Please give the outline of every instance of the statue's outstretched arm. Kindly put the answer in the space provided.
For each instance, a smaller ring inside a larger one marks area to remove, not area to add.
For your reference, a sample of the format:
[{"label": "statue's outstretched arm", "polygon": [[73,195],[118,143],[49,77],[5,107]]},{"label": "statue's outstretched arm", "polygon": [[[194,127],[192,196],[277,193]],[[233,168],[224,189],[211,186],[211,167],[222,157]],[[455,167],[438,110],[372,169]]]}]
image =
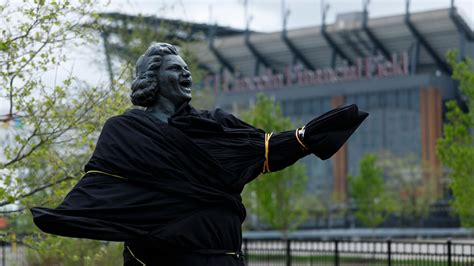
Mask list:
[{"label": "statue's outstretched arm", "polygon": [[266,133],[265,140],[265,161],[263,167],[263,172],[271,172],[280,170],[295,163],[297,160],[311,153],[323,160],[327,159],[337,152],[340,148],[354,132],[362,122],[368,115],[368,113],[358,110],[358,106],[354,105],[342,106],[334,109],[312,120],[303,127],[292,131],[287,131],[279,133]]}]

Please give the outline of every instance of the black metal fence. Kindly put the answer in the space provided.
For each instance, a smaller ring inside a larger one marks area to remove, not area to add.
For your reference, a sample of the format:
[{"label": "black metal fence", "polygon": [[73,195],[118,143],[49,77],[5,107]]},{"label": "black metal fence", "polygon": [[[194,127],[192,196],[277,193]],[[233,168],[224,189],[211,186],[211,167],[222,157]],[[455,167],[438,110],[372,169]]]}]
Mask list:
[{"label": "black metal fence", "polygon": [[28,265],[26,261],[26,254],[25,252],[26,250],[24,246],[20,245],[15,242],[10,242],[0,241],[0,266],[7,266],[11,265],[18,266],[24,266]]},{"label": "black metal fence", "polygon": [[461,243],[449,241],[444,242],[434,241],[356,241],[327,241],[289,240],[264,240],[244,239],[243,248],[245,255],[246,265],[251,266],[263,265],[302,266],[311,265],[337,266],[341,265],[352,266],[374,265],[403,266],[415,266],[419,265],[428,266],[439,266],[443,265],[452,266],[474,266],[474,243]]},{"label": "black metal fence", "polygon": [[[396,266],[474,266],[474,243],[463,243],[455,241],[389,241],[348,241],[337,240],[331,241],[309,240],[299,240],[293,239],[281,240],[244,239],[243,243],[244,259],[247,266],[376,266],[381,265]],[[27,265],[24,246],[17,246],[10,243],[0,242],[0,265]]]}]

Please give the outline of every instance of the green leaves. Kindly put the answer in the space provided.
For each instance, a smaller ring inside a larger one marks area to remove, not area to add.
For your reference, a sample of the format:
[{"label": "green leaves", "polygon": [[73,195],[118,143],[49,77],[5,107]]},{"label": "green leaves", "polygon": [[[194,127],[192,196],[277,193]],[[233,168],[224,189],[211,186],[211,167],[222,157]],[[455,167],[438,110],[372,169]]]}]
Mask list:
[{"label": "green leaves", "polygon": [[[104,242],[84,241],[47,236],[38,232],[31,222],[31,215],[25,211],[34,206],[55,206],[59,203],[81,175],[82,168],[89,158],[101,128],[107,118],[120,113],[129,106],[128,89],[123,86],[118,86],[113,90],[106,86],[92,87],[76,78],[72,72],[70,77],[53,85],[42,83],[44,72],[56,67],[63,68],[67,58],[62,51],[69,43],[84,44],[89,41],[89,31],[81,26],[93,7],[90,1],[54,1],[35,0],[19,6],[0,3],[0,15],[3,19],[0,23],[0,86],[2,95],[11,100],[13,116],[21,122],[23,128],[12,128],[11,140],[0,150],[0,207],[21,210],[8,217],[12,224],[8,230],[26,235],[36,233],[35,237],[27,244],[38,251],[30,253],[29,265],[39,261],[45,265],[55,264],[76,265],[113,265],[119,256],[112,260],[106,253],[109,249],[102,249]],[[74,257],[78,260],[68,260]]]},{"label": "green leaves", "polygon": [[[28,261],[31,265],[55,265],[57,264],[75,266],[89,265],[104,266],[116,266],[118,261],[121,261],[123,244],[115,242],[108,243],[101,241],[96,241],[84,239],[74,239],[49,235],[38,235],[33,237],[28,237],[24,242],[28,245],[33,246],[38,248],[38,250],[28,249],[26,254]],[[41,242],[37,240],[41,238]]]},{"label": "green leaves", "polygon": [[382,173],[382,169],[376,165],[377,160],[374,154],[367,154],[361,159],[360,163],[359,176],[349,176],[348,180],[350,189],[350,194],[356,206],[356,210],[355,215],[358,221],[364,225],[373,228],[383,222],[387,216],[395,210],[395,203],[393,197],[387,192]]},{"label": "green leaves", "polygon": [[[302,201],[307,199],[304,193],[308,179],[305,168],[301,163],[297,163],[280,171],[259,176],[258,178],[247,185],[244,190],[243,195],[244,202],[249,211],[250,215],[255,215],[263,222],[275,229],[287,232],[294,229],[303,222],[307,215],[307,211]],[[241,116],[246,122],[264,130],[267,132],[278,132],[297,128],[292,124],[290,119],[283,116],[280,110],[280,106],[262,94],[258,94],[255,105]]]},{"label": "green leaves", "polygon": [[9,42],[7,41],[0,41],[0,51],[7,51],[9,47]]},{"label": "green leaves", "polygon": [[453,78],[459,81],[460,89],[464,98],[468,111],[464,113],[455,101],[448,102],[446,106],[448,110],[447,115],[448,123],[444,125],[444,134],[442,138],[438,140],[437,147],[437,154],[442,162],[449,170],[449,184],[454,196],[452,203],[455,209],[460,216],[462,224],[467,227],[474,227],[474,165],[473,161],[474,155],[474,63],[471,58],[466,58],[461,61],[457,61],[458,57],[457,52],[452,51],[447,54],[447,60],[453,69]]}]

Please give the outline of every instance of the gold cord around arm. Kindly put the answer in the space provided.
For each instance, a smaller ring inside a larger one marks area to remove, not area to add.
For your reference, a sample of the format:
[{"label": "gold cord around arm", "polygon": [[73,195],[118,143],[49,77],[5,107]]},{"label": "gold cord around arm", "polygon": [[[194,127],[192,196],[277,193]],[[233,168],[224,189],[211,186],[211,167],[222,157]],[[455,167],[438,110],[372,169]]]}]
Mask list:
[{"label": "gold cord around arm", "polygon": [[97,170],[90,170],[86,172],[86,174],[95,173],[106,175],[122,179],[127,179],[127,178],[117,175],[112,174],[105,172]]},{"label": "gold cord around arm", "polygon": [[295,131],[295,135],[296,139],[304,150],[308,150],[308,149],[304,143],[302,141],[299,136],[299,132],[300,130],[304,130],[304,126],[301,128],[297,128]]},{"label": "gold cord around arm", "polygon": [[273,133],[273,132],[271,133],[265,133],[265,160],[263,165],[263,169],[262,173],[266,173],[270,172],[269,161],[269,142],[271,137]]}]

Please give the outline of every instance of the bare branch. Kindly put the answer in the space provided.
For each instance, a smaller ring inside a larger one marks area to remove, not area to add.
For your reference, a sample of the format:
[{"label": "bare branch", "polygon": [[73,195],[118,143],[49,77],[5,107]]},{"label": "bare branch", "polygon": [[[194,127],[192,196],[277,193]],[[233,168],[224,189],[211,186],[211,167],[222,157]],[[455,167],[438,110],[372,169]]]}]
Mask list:
[{"label": "bare branch", "polygon": [[[31,32],[34,28],[35,26],[39,25],[39,20],[37,15],[35,19],[33,22],[25,32],[24,34],[17,36],[9,40],[9,42],[14,42],[20,39],[22,39],[28,37]],[[39,13],[37,12],[36,12],[37,14]]]},{"label": "bare branch", "polygon": [[21,146],[16,156],[11,160],[3,164],[2,167],[5,168],[18,161],[19,161],[25,157],[27,156],[21,156],[21,154],[26,147],[32,139],[36,136],[37,136],[37,132],[38,128],[35,128],[35,129],[32,133],[27,139],[27,140],[24,145]]},{"label": "bare branch", "polygon": [[13,213],[22,212],[28,208],[24,207],[22,208],[16,209],[16,210],[0,211],[0,214],[8,214]]},{"label": "bare branch", "polygon": [[[30,192],[17,196],[16,199],[17,200],[21,199],[26,198],[35,194],[48,188],[61,183],[68,180],[73,179],[74,179],[74,177],[69,175],[50,183],[44,185],[30,191]],[[0,207],[3,206],[8,205],[13,203],[9,201],[3,201],[1,202],[0,203]]]}]

